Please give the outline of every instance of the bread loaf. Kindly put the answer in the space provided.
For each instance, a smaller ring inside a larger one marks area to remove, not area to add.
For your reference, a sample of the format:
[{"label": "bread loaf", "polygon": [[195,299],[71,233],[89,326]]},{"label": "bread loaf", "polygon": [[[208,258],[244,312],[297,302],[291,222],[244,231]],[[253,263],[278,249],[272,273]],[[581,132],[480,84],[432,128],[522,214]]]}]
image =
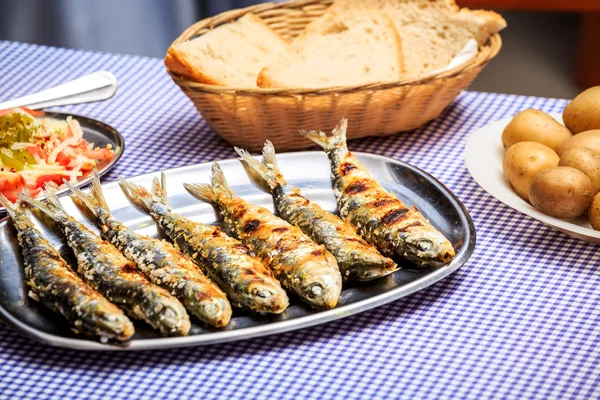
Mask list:
[{"label": "bread loaf", "polygon": [[351,85],[398,80],[403,72],[403,58],[400,38],[390,18],[379,10],[357,5],[326,13],[309,24],[305,31],[293,41],[287,50],[274,62],[263,69],[258,76],[258,86],[267,88],[271,87],[292,88],[312,88]]},{"label": "bread loaf", "polygon": [[415,78],[423,76],[430,72],[447,66],[455,55],[464,47],[470,38],[474,38],[482,45],[490,36],[506,27],[506,21],[498,14],[491,11],[460,9],[453,0],[336,0],[327,12],[337,12],[365,5],[382,11],[392,19],[402,41],[406,72],[403,78]]},{"label": "bread loaf", "polygon": [[171,70],[178,74],[196,82],[223,86],[242,87],[255,87],[258,74],[263,67],[271,62],[286,49],[288,43],[254,14],[249,13],[235,22],[222,25],[196,38],[186,42],[173,45],[169,48],[165,60],[165,65]]}]

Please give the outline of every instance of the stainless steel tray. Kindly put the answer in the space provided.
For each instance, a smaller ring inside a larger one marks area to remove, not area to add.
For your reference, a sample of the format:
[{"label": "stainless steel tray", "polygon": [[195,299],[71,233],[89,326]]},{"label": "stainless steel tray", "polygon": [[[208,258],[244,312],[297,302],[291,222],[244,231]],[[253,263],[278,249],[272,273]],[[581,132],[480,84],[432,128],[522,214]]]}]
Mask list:
[{"label": "stainless steel tray", "polygon": [[[124,344],[103,344],[78,337],[71,332],[61,316],[54,314],[29,298],[23,277],[20,252],[14,230],[8,220],[0,221],[0,316],[11,326],[26,336],[48,344],[75,349],[94,350],[141,350],[212,344],[245,339],[303,328],[345,317],[385,304],[425,288],[454,272],[467,261],[475,246],[475,229],[468,212],[456,197],[442,184],[423,170],[392,159],[357,152],[358,157],[381,183],[408,204],[416,206],[427,218],[451,240],[458,253],[451,263],[437,268],[418,268],[406,265],[396,273],[372,282],[345,284],[338,307],[327,311],[314,311],[292,296],[290,307],[283,314],[276,316],[262,316],[235,309],[231,323],[223,329],[208,328],[195,321],[188,337],[162,338],[144,324],[136,322],[136,335]],[[288,181],[302,189],[303,194],[326,209],[335,211],[336,205],[331,185],[329,165],[324,152],[302,152],[278,155],[279,163]],[[173,209],[191,219],[211,224],[218,223],[213,207],[196,200],[184,190],[182,183],[209,181],[210,163],[167,170],[168,194]],[[154,236],[161,236],[153,220],[132,208],[115,182],[103,185],[106,197],[116,217],[138,232]],[[220,163],[234,191],[249,201],[273,210],[271,197],[250,184],[246,174],[238,160],[225,160]],[[72,262],[73,256],[57,234],[38,221],[40,227],[68,261]],[[63,203],[69,212],[78,219],[86,221],[68,197],[62,197]],[[133,182],[149,187],[154,173],[131,178]]]},{"label": "stainless steel tray", "polygon": [[[86,117],[74,114],[53,112],[46,112],[44,117],[63,120],[70,116],[79,121],[83,131],[83,136],[88,142],[93,143],[99,147],[106,147],[109,143],[115,151],[115,156],[110,160],[103,160],[98,163],[98,171],[101,176],[110,170],[119,160],[122,156],[125,148],[125,143],[121,134],[114,128],[102,122]],[[90,173],[87,173],[79,178],[75,186],[78,187],[84,186],[90,182]],[[0,217],[4,216],[6,212],[4,207],[0,206]],[[70,190],[66,187],[58,191],[59,195]]]}]

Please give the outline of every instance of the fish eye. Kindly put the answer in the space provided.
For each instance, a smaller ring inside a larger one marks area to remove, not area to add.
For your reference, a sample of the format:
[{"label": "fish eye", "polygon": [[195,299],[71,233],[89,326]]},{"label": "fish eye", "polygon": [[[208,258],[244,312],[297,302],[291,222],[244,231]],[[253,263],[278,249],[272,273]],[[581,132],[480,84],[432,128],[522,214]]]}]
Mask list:
[{"label": "fish eye", "polygon": [[418,249],[422,251],[425,251],[429,250],[433,247],[433,243],[429,240],[420,240],[417,244]]},{"label": "fish eye", "polygon": [[313,298],[317,298],[322,295],[323,291],[323,286],[319,283],[313,283],[307,288],[308,294],[309,297]]}]

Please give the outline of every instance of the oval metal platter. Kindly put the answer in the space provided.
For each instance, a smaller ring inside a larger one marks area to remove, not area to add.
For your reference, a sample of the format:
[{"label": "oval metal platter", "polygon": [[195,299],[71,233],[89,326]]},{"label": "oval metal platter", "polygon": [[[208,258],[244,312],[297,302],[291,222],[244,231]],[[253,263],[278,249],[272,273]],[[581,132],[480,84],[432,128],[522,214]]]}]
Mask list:
[{"label": "oval metal platter", "polygon": [[[88,142],[93,143],[99,147],[105,147],[110,144],[115,151],[115,155],[113,159],[109,160],[104,160],[98,163],[98,169],[100,176],[109,171],[118,161],[122,157],[125,147],[125,143],[121,134],[114,128],[102,122],[86,117],[74,114],[53,112],[46,112],[44,117],[53,119],[64,120],[69,116],[79,121],[83,131],[83,136]],[[79,178],[75,186],[79,187],[87,185],[90,181],[90,173],[86,173]],[[0,206],[0,217],[4,216],[6,212],[4,207]],[[59,195],[70,191],[66,187],[58,191]]]},{"label": "oval metal platter", "polygon": [[[338,307],[325,311],[313,310],[292,296],[289,308],[281,315],[262,316],[236,309],[229,325],[221,329],[208,328],[195,320],[188,337],[162,338],[144,324],[136,322],[136,333],[131,340],[120,344],[104,344],[78,337],[72,333],[62,317],[47,310],[28,297],[28,291],[23,277],[21,257],[14,230],[7,218],[0,222],[0,315],[11,326],[26,336],[44,343],[73,349],[94,350],[142,350],[213,344],[251,338],[304,328],[352,315],[390,302],[418,291],[442,279],[455,271],[465,263],[474,250],[476,238],[474,225],[467,211],[458,199],[442,184],[426,172],[404,163],[380,156],[357,153],[359,158],[379,182],[409,205],[414,205],[439,229],[451,240],[457,252],[456,257],[448,264],[437,267],[419,268],[402,263],[402,269],[386,277],[368,283],[345,283]],[[336,204],[330,180],[329,162],[323,152],[302,152],[278,155],[279,165],[289,182],[301,188],[304,195],[327,210],[336,211]],[[182,184],[188,182],[208,182],[210,174],[210,163],[166,170],[169,201],[175,211],[196,221],[218,225],[217,215],[211,206],[198,201],[186,192]],[[131,206],[116,183],[103,184],[104,193],[115,216],[137,232],[157,237],[162,237],[154,222]],[[239,160],[227,160],[220,163],[233,190],[250,202],[273,210],[272,198],[251,184]],[[41,230],[58,249],[69,263],[73,263],[73,256],[58,234],[40,221],[36,221]],[[96,231],[66,195],[60,199],[69,213]],[[157,173],[130,178],[132,182],[148,187]]]}]

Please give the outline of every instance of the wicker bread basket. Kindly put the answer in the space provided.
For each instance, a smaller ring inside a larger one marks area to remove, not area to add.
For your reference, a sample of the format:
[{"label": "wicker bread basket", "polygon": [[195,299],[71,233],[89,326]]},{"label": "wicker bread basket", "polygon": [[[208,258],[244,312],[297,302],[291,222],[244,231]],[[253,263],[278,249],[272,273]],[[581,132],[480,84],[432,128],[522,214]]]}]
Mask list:
[{"label": "wicker bread basket", "polygon": [[[344,117],[349,119],[348,139],[370,136],[385,136],[417,128],[438,117],[463,89],[467,88],[473,80],[501,48],[501,37],[496,33],[485,45],[480,46],[478,54],[474,59],[452,70],[414,80],[328,88],[278,89],[250,88],[235,88],[196,83],[182,77],[167,69],[173,80],[191,100],[210,126],[218,135],[231,144],[254,151],[261,150],[265,139],[271,140],[278,151],[298,149],[310,147],[313,143],[299,135],[299,129],[315,129],[329,131]],[[273,29],[287,39],[298,35],[308,23],[324,13],[333,0],[300,0],[281,3],[266,3],[246,8],[229,11],[201,21],[188,28],[174,43],[183,42],[203,34],[221,24],[233,21],[250,12],[260,17]]]}]

